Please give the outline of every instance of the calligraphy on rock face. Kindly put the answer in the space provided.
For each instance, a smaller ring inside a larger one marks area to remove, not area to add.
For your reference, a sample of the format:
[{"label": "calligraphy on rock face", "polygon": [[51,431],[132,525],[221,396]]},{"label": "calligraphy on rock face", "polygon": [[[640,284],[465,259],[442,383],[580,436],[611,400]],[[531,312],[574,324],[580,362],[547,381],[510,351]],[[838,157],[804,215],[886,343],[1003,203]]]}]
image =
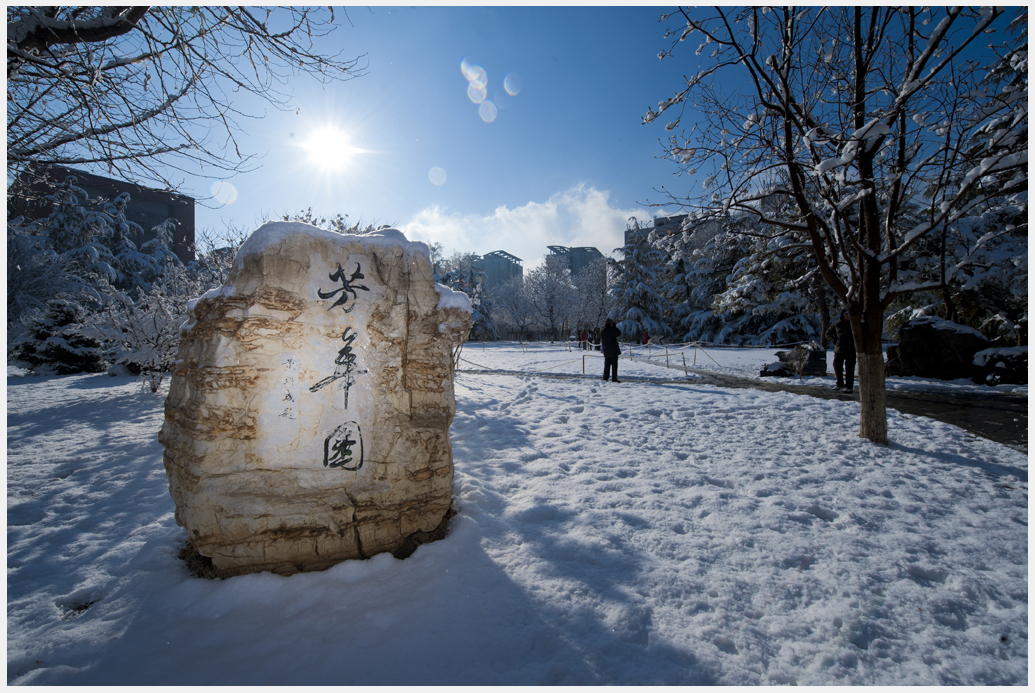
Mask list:
[{"label": "calligraphy on rock face", "polygon": [[[360,469],[363,464],[363,444],[361,430],[356,421],[346,421],[336,427],[324,442],[324,467],[352,471]],[[310,392],[315,393],[327,385],[342,380],[344,410],[348,409],[349,388],[355,383],[354,373],[361,372],[356,370],[358,358],[352,346],[357,337],[350,326],[344,329],[341,338],[344,345],[338,352],[333,373],[323,378],[310,388]],[[338,297],[328,310],[340,307],[346,315],[355,308],[358,291],[370,291],[368,287],[356,282],[365,278],[357,262],[355,271],[348,277],[339,263],[336,271],[328,275],[330,279],[342,284],[332,289],[316,291],[319,298],[326,300]]]}]

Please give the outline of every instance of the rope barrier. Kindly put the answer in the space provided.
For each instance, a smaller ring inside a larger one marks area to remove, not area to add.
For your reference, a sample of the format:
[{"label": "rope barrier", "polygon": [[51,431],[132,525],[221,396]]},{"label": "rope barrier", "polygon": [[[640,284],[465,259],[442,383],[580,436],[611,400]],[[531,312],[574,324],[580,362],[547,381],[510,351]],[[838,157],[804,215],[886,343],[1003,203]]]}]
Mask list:
[{"label": "rope barrier", "polygon": [[[500,370],[495,368],[494,368],[475,363],[463,358],[459,358],[458,360],[487,370]],[[570,364],[574,363],[578,363],[578,360],[571,361],[562,363],[543,368],[543,370],[548,370]]]},{"label": "rope barrier", "polygon": [[[646,345],[626,343],[628,359],[632,360],[635,356],[633,346],[648,346],[648,355],[644,359],[649,360],[653,357],[650,348],[654,346],[663,347],[667,350],[665,355],[667,367],[670,355],[682,355],[684,371],[687,369],[684,349],[694,348],[694,365],[696,365],[696,351],[699,350],[707,356],[717,366],[721,366],[703,347],[707,345],[712,348],[747,348],[768,349],[773,347],[749,345],[745,346],[727,345],[722,345],[706,342],[690,342],[673,345],[656,345],[650,342]],[[585,372],[585,360],[586,356],[603,358],[603,354],[592,349],[586,350],[575,348],[579,351],[586,351],[587,353],[582,354],[583,372]],[[488,370],[499,370],[490,367],[475,363],[463,358],[458,358],[457,362],[462,361],[471,365]],[[542,369],[546,371],[579,362],[576,360],[553,365]],[[527,351],[526,343],[522,342],[523,351]],[[676,351],[669,351],[673,347],[681,347]],[[571,351],[570,342],[564,345]]]},{"label": "rope barrier", "polygon": [[484,366],[480,364],[477,364],[468,360],[463,358],[459,358],[458,360],[487,370],[497,370],[490,367]]}]

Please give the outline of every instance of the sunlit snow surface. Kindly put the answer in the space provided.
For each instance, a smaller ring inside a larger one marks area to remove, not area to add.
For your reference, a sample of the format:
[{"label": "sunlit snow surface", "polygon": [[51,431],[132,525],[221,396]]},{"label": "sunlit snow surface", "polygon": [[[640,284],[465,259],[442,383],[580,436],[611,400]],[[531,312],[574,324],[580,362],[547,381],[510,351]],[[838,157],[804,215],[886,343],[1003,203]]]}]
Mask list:
[{"label": "sunlit snow surface", "polygon": [[175,555],[187,536],[175,523],[156,436],[162,420],[162,401],[129,379],[95,375],[8,378],[8,682],[19,684],[1027,684],[1027,456],[936,421],[889,412],[889,448],[858,439],[858,403],[702,385],[671,368],[621,360],[618,384],[597,381],[600,358],[587,354],[587,376],[581,374],[582,353],[544,344],[525,350],[514,344],[466,346],[456,380],[457,414],[452,429],[458,511],[446,540],[423,546],[404,562],[387,555],[286,578],[261,573],[218,582],[192,578]]}]

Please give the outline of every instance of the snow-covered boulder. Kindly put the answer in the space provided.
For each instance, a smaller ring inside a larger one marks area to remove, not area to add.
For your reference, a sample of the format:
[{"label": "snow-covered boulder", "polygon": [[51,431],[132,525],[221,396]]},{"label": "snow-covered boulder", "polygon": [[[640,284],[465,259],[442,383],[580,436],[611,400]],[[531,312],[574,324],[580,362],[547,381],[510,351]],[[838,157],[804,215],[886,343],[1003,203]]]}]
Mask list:
[{"label": "snow-covered boulder", "polygon": [[983,350],[976,353],[973,359],[973,365],[980,371],[973,378],[975,382],[991,385],[1004,384],[1028,384],[1027,345],[1018,347],[992,348]]},{"label": "snow-covered boulder", "polygon": [[469,298],[434,282],[426,245],[410,242],[394,228],[363,236],[344,236],[298,223],[279,222],[262,225],[241,247],[226,285],[201,297],[192,308],[192,323],[184,326],[160,435],[177,522],[187,529],[191,543],[224,576],[267,570],[282,574],[323,569],[343,560],[400,550],[410,537],[424,537],[440,527],[451,504],[453,471],[449,427],[455,412],[452,351],[465,340],[471,324]]},{"label": "snow-covered boulder", "polygon": [[797,345],[789,351],[776,351],[778,361],[765,365],[760,372],[760,376],[780,376],[787,377],[801,375],[826,375],[826,353],[824,349],[815,343],[803,343]]},{"label": "snow-covered boulder", "polygon": [[933,316],[924,316],[909,321],[898,330],[899,344],[888,348],[887,354],[886,373],[893,376],[917,376],[950,380],[973,377],[976,373],[973,361],[975,353],[988,347],[988,340],[977,330]]}]

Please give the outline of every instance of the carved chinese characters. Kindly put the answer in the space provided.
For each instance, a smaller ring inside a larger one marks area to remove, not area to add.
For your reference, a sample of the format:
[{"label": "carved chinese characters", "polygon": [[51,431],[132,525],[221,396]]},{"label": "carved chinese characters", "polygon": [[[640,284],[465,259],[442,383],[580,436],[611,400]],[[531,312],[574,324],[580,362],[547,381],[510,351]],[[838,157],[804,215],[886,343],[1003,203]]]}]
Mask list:
[{"label": "carved chinese characters", "polygon": [[452,385],[452,349],[466,338],[471,316],[466,298],[433,283],[425,245],[407,242],[399,231],[386,230],[372,236],[342,236],[293,222],[264,225],[242,246],[226,286],[201,298],[193,309],[194,322],[185,329],[166,406],[166,420],[160,435],[178,522],[187,528],[192,545],[223,575],[268,570],[285,573],[325,568],[339,561],[400,549],[408,536],[435,531],[451,503],[452,462],[448,430],[455,408]]},{"label": "carved chinese characters", "polygon": [[[363,465],[363,450],[361,430],[357,421],[348,421],[338,426],[325,440],[323,465],[327,467],[344,469],[350,471],[358,470]],[[342,334],[344,347],[340,349],[334,362],[336,367],[333,374],[323,379],[311,388],[309,392],[315,392],[326,385],[340,380],[344,394],[343,405],[346,411],[348,407],[349,388],[354,384],[357,356],[353,353],[352,344],[356,339],[356,334],[350,334],[352,327],[348,325]],[[330,280],[342,282],[342,287],[327,292],[317,291],[317,295],[322,299],[332,298],[340,292],[340,296],[332,305],[329,310],[341,307],[343,313],[348,314],[355,308],[355,304],[347,305],[350,295],[354,302],[357,297],[357,291],[369,291],[368,287],[354,283],[359,279],[364,278],[357,263],[357,270],[347,279],[340,265],[335,273],[329,275]]]}]

